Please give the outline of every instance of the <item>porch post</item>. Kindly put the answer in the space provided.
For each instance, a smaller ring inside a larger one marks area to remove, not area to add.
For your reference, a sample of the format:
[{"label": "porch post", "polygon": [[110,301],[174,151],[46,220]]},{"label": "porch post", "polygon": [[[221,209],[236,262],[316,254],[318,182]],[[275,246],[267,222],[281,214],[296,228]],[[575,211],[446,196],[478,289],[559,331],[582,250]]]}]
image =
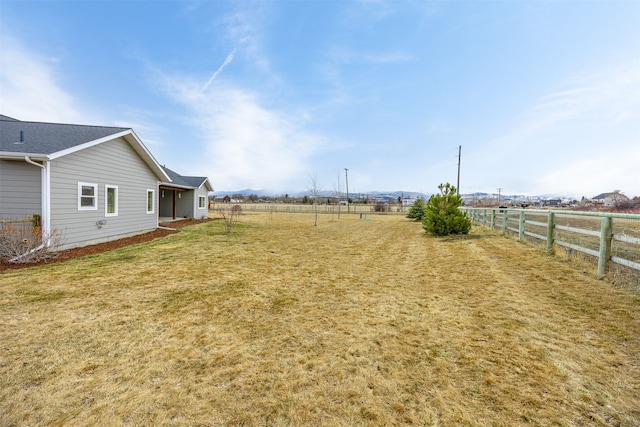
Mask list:
[{"label": "porch post", "polygon": [[175,221],[176,217],[177,208],[176,205],[176,198],[177,192],[174,188],[173,193],[173,218]]}]

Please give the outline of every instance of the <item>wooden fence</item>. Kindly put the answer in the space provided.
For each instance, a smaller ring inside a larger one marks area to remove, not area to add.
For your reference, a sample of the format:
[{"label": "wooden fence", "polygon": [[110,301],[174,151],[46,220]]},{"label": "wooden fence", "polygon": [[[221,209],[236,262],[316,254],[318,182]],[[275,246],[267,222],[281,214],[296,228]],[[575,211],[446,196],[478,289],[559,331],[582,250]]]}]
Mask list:
[{"label": "wooden fence", "polygon": [[518,241],[546,242],[546,252],[551,254],[556,246],[563,247],[569,256],[574,251],[588,255],[597,261],[597,273],[599,277],[604,276],[612,263],[631,269],[636,275],[640,270],[640,215],[593,212],[583,212],[559,210],[549,210],[482,208],[461,207],[469,216],[474,224],[486,226],[503,233],[517,235]]},{"label": "wooden fence", "polygon": [[[252,203],[247,202],[237,204],[241,206],[243,211],[250,212],[271,212],[276,213],[280,212],[299,213],[315,213],[316,208],[319,214],[375,214],[400,214],[405,215],[409,208],[396,205],[381,205],[381,211],[376,211],[376,204],[359,204],[353,203],[348,206],[344,205],[326,204],[319,204],[315,206],[311,204],[264,203]],[[230,209],[233,203],[211,203],[210,210],[214,211],[218,209]]]}]

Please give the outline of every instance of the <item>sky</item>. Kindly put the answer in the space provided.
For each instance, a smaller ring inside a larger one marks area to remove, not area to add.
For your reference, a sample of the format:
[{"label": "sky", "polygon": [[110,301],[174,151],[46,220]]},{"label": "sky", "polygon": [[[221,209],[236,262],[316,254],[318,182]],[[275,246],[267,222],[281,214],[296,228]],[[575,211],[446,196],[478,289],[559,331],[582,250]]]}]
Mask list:
[{"label": "sky", "polygon": [[547,194],[588,197],[618,189],[629,196],[640,196],[640,1],[483,1],[325,0],[225,1],[60,1],[0,0],[0,113],[20,120],[131,127],[160,163],[183,175],[207,176],[217,191],[252,189],[282,194],[312,189],[345,192],[347,181],[350,193],[395,190],[435,193],[440,183],[460,181],[460,194],[479,192],[533,195]]}]

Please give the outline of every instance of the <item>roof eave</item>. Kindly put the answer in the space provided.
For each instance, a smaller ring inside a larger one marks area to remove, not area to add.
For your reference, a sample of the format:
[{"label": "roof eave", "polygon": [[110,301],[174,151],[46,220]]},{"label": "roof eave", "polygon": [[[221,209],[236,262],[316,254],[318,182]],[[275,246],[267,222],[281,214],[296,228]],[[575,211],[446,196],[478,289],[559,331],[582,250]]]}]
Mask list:
[{"label": "roof eave", "polygon": [[188,190],[193,190],[197,188],[197,187],[182,185],[177,184],[170,182],[162,182],[161,181],[160,186],[164,186],[168,187],[181,189]]},{"label": "roof eave", "polygon": [[46,161],[51,159],[47,154],[39,153],[15,152],[0,152],[0,159],[11,160],[24,160],[25,157],[29,157],[32,160]]},{"label": "roof eave", "polygon": [[206,186],[206,187],[209,192],[213,192],[214,190],[214,189],[210,182],[208,178],[205,178],[205,179],[199,187],[200,188],[202,188],[202,186]]}]

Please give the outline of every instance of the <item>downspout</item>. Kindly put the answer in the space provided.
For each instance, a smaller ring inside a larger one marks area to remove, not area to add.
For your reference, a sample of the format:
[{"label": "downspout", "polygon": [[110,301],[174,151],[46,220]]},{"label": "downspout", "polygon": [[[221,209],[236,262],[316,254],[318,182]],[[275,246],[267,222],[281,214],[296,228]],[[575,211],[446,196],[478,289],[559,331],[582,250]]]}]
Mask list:
[{"label": "downspout", "polygon": [[10,260],[10,262],[14,262],[27,255],[42,249],[50,244],[50,215],[49,208],[50,204],[49,189],[49,174],[50,172],[47,161],[43,161],[43,164],[35,162],[29,158],[29,156],[24,157],[25,162],[42,168],[41,179],[41,224],[43,236],[47,236],[47,240],[37,247],[22,255],[17,256]]}]

